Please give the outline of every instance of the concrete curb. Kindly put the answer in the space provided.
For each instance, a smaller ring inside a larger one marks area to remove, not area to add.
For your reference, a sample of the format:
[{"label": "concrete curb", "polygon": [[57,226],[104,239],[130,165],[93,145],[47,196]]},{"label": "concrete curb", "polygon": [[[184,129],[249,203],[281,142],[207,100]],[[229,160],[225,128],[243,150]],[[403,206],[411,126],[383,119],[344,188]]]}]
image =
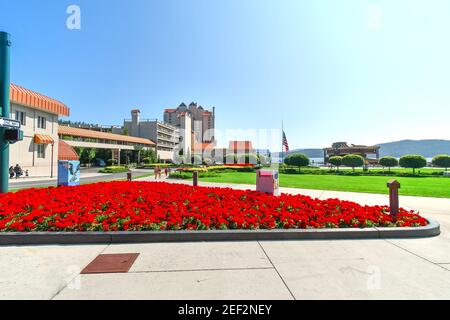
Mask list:
[{"label": "concrete curb", "polygon": [[138,243],[177,242],[222,241],[263,241],[286,240],[313,240],[368,239],[405,238],[434,237],[440,234],[440,225],[436,221],[428,220],[430,224],[424,227],[410,228],[378,228],[356,229],[319,229],[255,230],[220,230],[198,231],[154,231],[132,232],[86,232],[82,233],[66,232],[40,232],[18,233],[0,233],[0,245],[58,245],[81,244]]}]

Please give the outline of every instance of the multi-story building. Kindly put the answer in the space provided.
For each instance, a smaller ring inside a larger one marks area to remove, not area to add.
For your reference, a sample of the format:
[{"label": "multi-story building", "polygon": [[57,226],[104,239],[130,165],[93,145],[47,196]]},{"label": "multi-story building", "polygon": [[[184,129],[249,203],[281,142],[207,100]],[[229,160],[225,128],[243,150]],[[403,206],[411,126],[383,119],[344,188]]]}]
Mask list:
[{"label": "multi-story building", "polygon": [[174,159],[174,154],[180,142],[180,133],[177,127],[167,123],[162,122],[158,120],[144,120],[140,119],[140,110],[136,109],[131,111],[131,120],[124,120],[124,124],[122,128],[117,126],[111,128],[113,133],[121,134],[125,133],[129,135],[129,136],[138,137],[149,139],[156,143],[156,148],[158,159],[165,161]]},{"label": "multi-story building", "polygon": [[70,112],[69,108],[64,104],[56,100],[38,93],[13,84],[12,83],[10,89],[11,113],[11,117],[20,122],[24,136],[23,140],[11,145],[10,146],[10,166],[14,166],[18,163],[24,171],[28,170],[29,176],[35,176],[50,177],[56,175],[57,170],[59,149],[58,132],[58,116],[68,116]]},{"label": "multi-story building", "polygon": [[186,114],[189,115],[191,122],[191,128],[194,132],[194,141],[200,143],[215,143],[215,106],[212,111],[207,110],[200,106],[196,103],[192,102],[188,107],[183,102],[177,109],[166,109],[164,112],[164,122],[168,123],[178,128],[187,129],[183,125],[184,121],[183,118]]}]

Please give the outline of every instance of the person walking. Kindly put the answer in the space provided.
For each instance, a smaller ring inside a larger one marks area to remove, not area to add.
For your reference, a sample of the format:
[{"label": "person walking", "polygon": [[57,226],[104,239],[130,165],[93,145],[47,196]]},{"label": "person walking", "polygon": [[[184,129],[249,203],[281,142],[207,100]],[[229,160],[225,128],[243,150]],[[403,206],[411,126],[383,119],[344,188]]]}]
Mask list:
[{"label": "person walking", "polygon": [[155,180],[159,178],[158,177],[160,174],[160,170],[159,166],[156,166],[154,170]]},{"label": "person walking", "polygon": [[169,170],[166,166],[165,171],[165,176],[167,179],[169,171]]}]

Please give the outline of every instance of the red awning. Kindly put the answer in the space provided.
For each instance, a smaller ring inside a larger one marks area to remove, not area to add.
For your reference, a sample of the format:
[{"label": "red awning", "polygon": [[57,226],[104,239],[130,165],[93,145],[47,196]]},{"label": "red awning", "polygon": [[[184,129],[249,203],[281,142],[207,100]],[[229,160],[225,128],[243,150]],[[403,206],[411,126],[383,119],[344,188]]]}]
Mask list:
[{"label": "red awning", "polygon": [[75,150],[68,144],[62,140],[59,140],[58,145],[58,160],[79,160],[79,157]]},{"label": "red awning", "polygon": [[51,136],[39,134],[36,134],[34,137],[34,142],[37,144],[52,144],[54,143],[54,139]]}]

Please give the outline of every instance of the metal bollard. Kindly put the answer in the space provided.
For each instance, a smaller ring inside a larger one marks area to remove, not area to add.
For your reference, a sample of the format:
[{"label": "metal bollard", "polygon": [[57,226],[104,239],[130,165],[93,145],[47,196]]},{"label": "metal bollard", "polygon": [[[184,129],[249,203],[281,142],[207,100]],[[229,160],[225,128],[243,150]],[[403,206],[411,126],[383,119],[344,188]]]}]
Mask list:
[{"label": "metal bollard", "polygon": [[193,185],[194,187],[198,186],[198,171],[194,171],[193,174]]},{"label": "metal bollard", "polygon": [[133,172],[129,171],[127,173],[127,179],[128,181],[132,181],[132,173]]},{"label": "metal bollard", "polygon": [[389,189],[390,210],[390,215],[394,215],[398,214],[399,208],[399,194],[398,190],[400,189],[400,183],[396,180],[391,180],[386,184]]}]

